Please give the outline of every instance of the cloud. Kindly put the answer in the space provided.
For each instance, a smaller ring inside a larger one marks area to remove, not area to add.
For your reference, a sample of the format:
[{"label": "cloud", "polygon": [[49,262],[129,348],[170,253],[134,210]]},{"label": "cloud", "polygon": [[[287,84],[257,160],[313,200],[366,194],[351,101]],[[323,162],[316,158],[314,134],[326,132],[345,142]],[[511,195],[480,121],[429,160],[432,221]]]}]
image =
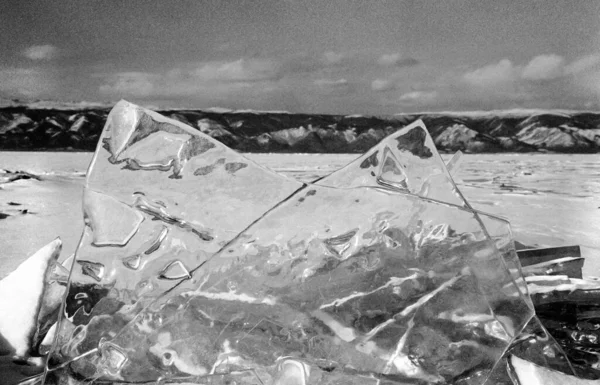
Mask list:
[{"label": "cloud", "polygon": [[577,75],[596,69],[600,70],[600,54],[593,54],[582,57],[568,64],[562,56],[555,54],[545,54],[534,57],[524,66],[515,65],[508,59],[503,59],[497,63],[488,65],[464,74],[463,80],[472,85],[479,86],[497,86],[508,85],[517,81],[522,80],[533,82],[546,81],[553,81],[563,78],[567,75]]},{"label": "cloud", "polygon": [[399,101],[401,105],[409,106],[413,106],[417,105],[421,106],[430,105],[435,102],[439,95],[437,91],[411,91],[413,92],[406,93],[400,96]]},{"label": "cloud", "polygon": [[530,99],[528,88],[528,84],[521,79],[523,67],[515,64],[510,60],[505,58],[496,63],[493,63],[468,72],[464,73],[460,81],[452,85],[452,92],[455,93],[456,99],[469,104],[479,104],[488,108],[505,108],[498,106],[503,106],[507,103],[514,103],[521,104]]},{"label": "cloud", "polygon": [[25,49],[22,53],[28,59],[37,61],[44,60],[50,60],[56,57],[58,53],[58,48],[52,45],[47,44],[45,45],[37,45],[31,46]]},{"label": "cloud", "polygon": [[[142,103],[149,102],[159,105],[172,105],[177,102],[186,105],[222,106],[232,108],[257,108],[261,109],[288,108],[288,101],[294,98],[286,94],[281,66],[278,62],[265,59],[245,58],[240,60],[222,61],[209,61],[197,63],[189,63],[163,71],[149,72],[130,72],[98,73],[93,77],[100,78],[98,92],[105,97],[115,99],[127,97]],[[312,87],[312,81],[306,84]]]},{"label": "cloud", "polygon": [[330,95],[334,95],[339,96],[348,94],[352,92],[353,88],[348,80],[344,78],[334,79],[321,78],[313,81],[313,84],[316,85],[321,92]]},{"label": "cloud", "polygon": [[344,78],[340,78],[342,79],[333,80],[329,79],[318,79],[314,81],[314,84],[322,88],[335,88],[344,87],[348,85],[348,81]]},{"label": "cloud", "polygon": [[52,92],[56,87],[56,82],[53,75],[42,70],[25,68],[0,68],[0,91],[12,96],[13,95],[32,97],[37,97]]},{"label": "cloud", "polygon": [[373,80],[371,84],[371,89],[374,91],[381,92],[390,90],[396,88],[396,85],[394,81],[387,79],[378,79],[380,78]]},{"label": "cloud", "polygon": [[293,55],[293,56],[281,61],[279,68],[281,74],[304,74],[318,71],[324,67],[324,63],[313,56],[305,55]]},{"label": "cloud", "polygon": [[158,96],[162,97],[191,96],[198,94],[221,96],[253,87],[264,87],[269,90],[264,84],[278,80],[282,76],[278,63],[264,59],[241,59],[233,61],[216,61],[204,62],[184,68],[173,68],[163,73],[137,72],[122,72],[99,76],[105,80],[98,90],[104,95],[128,95],[145,98]]},{"label": "cloud", "polygon": [[398,53],[394,53],[390,54],[384,54],[379,57],[378,61],[377,61],[379,65],[389,67],[393,66],[400,67],[406,67],[415,66],[420,63],[417,59],[409,57],[404,57]]},{"label": "cloud", "polygon": [[142,72],[124,72],[115,74],[109,76],[106,84],[101,85],[99,89],[100,93],[107,95],[123,95],[139,97],[146,97],[151,95],[156,91],[157,82],[161,79],[158,75]]},{"label": "cloud", "polygon": [[338,65],[342,63],[343,63],[347,56],[341,53],[340,53],[329,51],[323,54],[324,63],[327,65]]},{"label": "cloud", "polygon": [[565,72],[568,74],[576,74],[591,70],[595,68],[600,70],[600,54],[591,54],[582,57],[574,61],[565,67]]},{"label": "cloud", "polygon": [[516,107],[539,108],[582,108],[591,103],[597,105],[600,95],[600,53],[591,53],[568,62],[564,57],[556,54],[547,54],[535,56],[523,65],[519,65],[506,58],[499,61],[462,74],[459,81],[452,83],[452,91],[456,100],[464,104],[480,105],[486,108],[512,108]]},{"label": "cloud", "polygon": [[515,81],[519,75],[519,69],[515,67],[511,61],[507,59],[503,59],[497,63],[488,65],[467,73],[463,75],[463,79],[468,83],[475,86],[479,86],[483,87],[503,85]]},{"label": "cloud", "polygon": [[288,57],[281,58],[278,64],[279,73],[283,76],[297,74],[304,74],[320,72],[327,69],[333,70],[336,67],[343,65],[347,61],[348,57],[344,54],[329,51],[322,54],[307,53],[307,52],[289,55]]},{"label": "cloud", "polygon": [[205,81],[218,82],[250,82],[274,79],[279,76],[278,65],[276,62],[265,59],[241,59],[231,62],[210,62],[203,64],[193,71],[192,75],[197,78]]},{"label": "cloud", "polygon": [[359,55],[355,53],[327,51],[323,53],[305,52],[287,55],[278,59],[277,67],[281,76],[299,74],[320,73],[322,77],[327,72],[331,73],[341,68],[348,69],[360,69],[360,61],[356,60]]},{"label": "cloud", "polygon": [[[245,58],[237,60],[190,63],[159,72],[120,72],[101,75],[100,93],[116,98],[129,96],[153,103],[192,103],[197,106],[220,106],[234,108],[283,109],[295,111],[361,112],[403,108],[407,110],[448,109],[539,108],[565,107],[570,108],[584,107],[590,100],[600,100],[600,55],[592,54],[569,60],[554,54],[534,56],[520,63],[507,58],[468,70],[461,68],[447,69],[423,65],[412,69],[410,78],[404,69],[375,65],[373,56],[354,54],[344,67],[327,63],[340,63],[349,58],[348,54],[330,53],[328,60],[323,53],[311,52],[272,58]],[[395,63],[400,56],[388,53],[387,63]]]},{"label": "cloud", "polygon": [[546,55],[540,55],[533,58],[525,67],[522,71],[521,77],[526,80],[539,81],[556,79],[564,75],[565,69],[565,61],[563,57],[555,54],[550,54]]},{"label": "cloud", "polygon": [[568,76],[569,80],[577,87],[577,92],[581,97],[589,99],[594,99],[596,104],[600,99],[600,54],[591,54],[582,57],[565,66],[565,72]]}]

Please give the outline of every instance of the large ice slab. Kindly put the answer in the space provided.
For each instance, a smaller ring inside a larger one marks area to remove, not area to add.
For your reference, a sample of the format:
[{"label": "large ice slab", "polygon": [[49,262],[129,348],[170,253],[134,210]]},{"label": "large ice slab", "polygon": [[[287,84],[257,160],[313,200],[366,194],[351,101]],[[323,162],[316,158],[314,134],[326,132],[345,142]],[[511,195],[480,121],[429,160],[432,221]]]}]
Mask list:
[{"label": "large ice slab", "polygon": [[212,139],[180,123],[122,101],[111,112],[89,171],[84,196],[86,226],[74,261],[57,338],[48,366],[47,382],[74,384],[85,381],[134,383],[165,382],[264,384],[466,383],[483,384],[535,316],[506,221],[473,210],[459,192],[421,121],[391,135],[355,162],[308,186],[264,169]]}]

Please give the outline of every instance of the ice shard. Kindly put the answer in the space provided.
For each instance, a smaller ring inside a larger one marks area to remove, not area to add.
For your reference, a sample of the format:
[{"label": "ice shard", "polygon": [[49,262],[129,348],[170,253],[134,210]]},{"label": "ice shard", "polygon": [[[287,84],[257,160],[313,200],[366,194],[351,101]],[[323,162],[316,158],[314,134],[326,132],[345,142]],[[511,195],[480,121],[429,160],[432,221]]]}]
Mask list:
[{"label": "ice shard", "polygon": [[465,205],[465,201],[454,184],[451,177],[422,121],[420,120],[384,138],[381,142],[357,159],[341,169],[313,183],[338,188],[365,187],[372,187],[387,188],[457,205]]},{"label": "ice shard", "polygon": [[[178,122],[122,101],[110,113],[97,150],[89,168],[84,194],[85,227],[73,266],[62,320],[59,328],[58,345],[63,344],[64,339],[70,340],[69,347],[73,346],[72,329],[91,338],[87,325],[96,325],[96,318],[116,313],[127,319],[134,318],[143,306],[168,290],[174,280],[189,277],[189,271],[225,245],[239,233],[269,210],[290,196],[304,185],[259,166],[211,138]],[[90,354],[86,349],[63,350],[53,351],[50,362],[71,360],[80,354]]]},{"label": "ice shard", "polygon": [[17,357],[25,358],[38,353],[37,349],[45,333],[54,321],[53,314],[60,301],[62,291],[55,273],[58,265],[57,261],[62,247],[61,239],[57,238],[39,250],[19,265],[16,270],[0,281],[0,344],[0,352],[9,353]]},{"label": "ice shard", "polygon": [[185,125],[126,102],[119,102],[110,114],[88,173],[84,196],[85,229],[73,265],[57,336],[47,367],[47,383],[72,384],[84,383],[313,384],[485,383],[535,317],[507,222],[473,210],[457,189],[422,122],[413,124],[390,136],[353,163],[311,184],[298,183],[257,165],[209,137]]}]

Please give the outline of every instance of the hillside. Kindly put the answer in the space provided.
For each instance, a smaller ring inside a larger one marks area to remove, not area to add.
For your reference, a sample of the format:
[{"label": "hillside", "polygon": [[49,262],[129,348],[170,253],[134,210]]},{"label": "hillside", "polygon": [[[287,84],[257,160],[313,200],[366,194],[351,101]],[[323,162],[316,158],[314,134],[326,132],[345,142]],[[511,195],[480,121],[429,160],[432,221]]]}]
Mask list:
[{"label": "hillside", "polygon": [[[445,152],[463,151],[469,153],[511,152],[534,152],[595,153],[600,152],[600,113],[569,111],[495,111],[476,113],[464,112],[400,114],[386,117],[302,114],[279,112],[259,112],[247,111],[171,109],[157,111],[187,124],[242,152],[301,152],[324,153],[362,153],[391,133],[417,119],[423,119],[439,150]],[[64,108],[33,106],[11,106],[0,108],[0,150],[70,150],[93,151],[110,108],[91,106]]]}]

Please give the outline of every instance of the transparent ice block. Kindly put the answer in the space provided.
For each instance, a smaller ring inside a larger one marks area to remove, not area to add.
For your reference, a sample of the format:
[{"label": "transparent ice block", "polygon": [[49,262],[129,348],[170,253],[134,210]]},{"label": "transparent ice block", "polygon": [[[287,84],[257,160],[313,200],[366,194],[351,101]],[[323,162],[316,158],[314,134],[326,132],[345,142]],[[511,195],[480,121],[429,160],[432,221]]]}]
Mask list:
[{"label": "transparent ice block", "polygon": [[123,383],[268,384],[390,384],[485,383],[535,316],[506,221],[473,210],[458,190],[420,120],[391,135],[353,163],[309,185],[276,174],[188,126],[122,100],[111,112],[88,172],[84,195],[84,212],[86,225],[74,260],[57,335],[46,370],[46,384]]}]

